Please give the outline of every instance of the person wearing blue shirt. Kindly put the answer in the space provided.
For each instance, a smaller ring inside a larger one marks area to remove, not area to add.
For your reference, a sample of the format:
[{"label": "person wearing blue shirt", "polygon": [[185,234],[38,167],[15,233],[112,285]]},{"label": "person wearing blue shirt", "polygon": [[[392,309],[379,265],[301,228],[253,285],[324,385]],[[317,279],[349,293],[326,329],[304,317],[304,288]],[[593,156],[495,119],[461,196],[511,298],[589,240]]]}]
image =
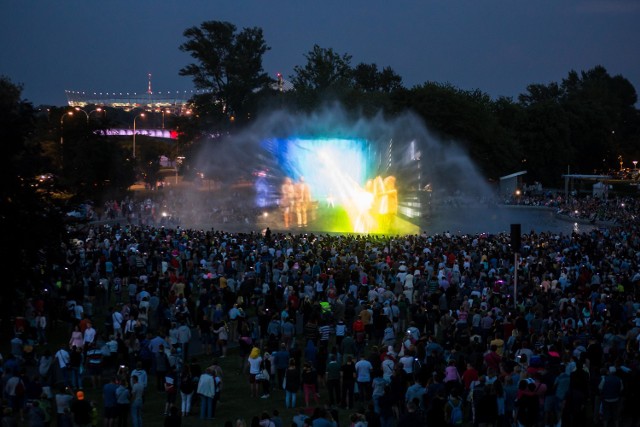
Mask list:
[{"label": "person wearing blue shirt", "polygon": [[103,400],[105,427],[113,427],[117,418],[118,413],[117,408],[117,396],[116,391],[118,388],[118,379],[114,377],[110,382],[104,385],[103,390]]},{"label": "person wearing blue shirt", "polygon": [[363,403],[368,400],[371,394],[371,372],[373,368],[372,364],[362,355],[360,359],[355,365],[356,375],[356,380],[358,384],[359,394],[360,399]]},{"label": "person wearing blue shirt", "polygon": [[421,406],[423,401],[423,397],[426,393],[426,389],[424,385],[420,381],[416,381],[414,384],[408,387],[405,396],[405,402],[408,403],[413,401],[417,398]]},{"label": "person wearing blue shirt", "polygon": [[282,390],[282,386],[286,370],[289,364],[290,354],[286,347],[286,343],[281,343],[280,348],[278,351],[272,354],[273,362],[277,375],[277,380],[276,387]]}]

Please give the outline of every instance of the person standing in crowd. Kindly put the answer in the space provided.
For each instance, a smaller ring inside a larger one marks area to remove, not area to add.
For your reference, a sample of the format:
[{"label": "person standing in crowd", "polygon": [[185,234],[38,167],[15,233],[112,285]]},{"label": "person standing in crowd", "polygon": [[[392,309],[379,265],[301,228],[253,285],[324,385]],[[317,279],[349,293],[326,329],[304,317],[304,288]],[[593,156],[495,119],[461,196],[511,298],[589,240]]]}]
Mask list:
[{"label": "person standing in crowd", "polygon": [[71,404],[74,398],[74,396],[70,388],[61,385],[54,397],[56,409],[56,426],[65,426],[71,427],[72,421],[70,416],[70,412]]},{"label": "person standing in crowd", "polygon": [[174,366],[170,366],[165,376],[164,383],[164,389],[166,397],[164,415],[168,417],[170,407],[174,405],[177,397],[178,391],[178,378]]},{"label": "person standing in crowd", "polygon": [[186,322],[182,322],[178,328],[178,334],[177,338],[178,344],[181,348],[183,357],[187,361],[189,357],[189,344],[192,336],[190,328]]},{"label": "person standing in crowd", "polygon": [[276,388],[281,389],[285,389],[282,385],[284,380],[286,369],[287,369],[290,356],[290,354],[286,347],[286,345],[284,342],[280,344],[280,349],[272,354],[273,364],[276,374]]},{"label": "person standing in crowd", "polygon": [[71,378],[71,385],[73,389],[82,389],[82,378],[81,369],[83,365],[83,360],[82,349],[74,345],[71,349],[70,355],[69,370]]},{"label": "person standing in crowd", "polygon": [[256,376],[260,373],[261,369],[262,359],[259,348],[253,347],[250,354],[248,358],[249,370],[249,378],[251,397],[258,397],[259,383],[256,379]]},{"label": "person standing in crowd", "polygon": [[163,344],[159,344],[158,350],[155,354],[156,383],[156,391],[165,391],[164,387],[165,379],[166,375],[169,370],[170,364],[169,359],[165,351],[165,347]]},{"label": "person standing in crowd", "polygon": [[71,404],[70,410],[73,416],[74,427],[87,427],[91,426],[91,417],[92,409],[91,405],[85,398],[84,392],[80,390],[76,392],[76,397]]},{"label": "person standing in crowd", "polygon": [[132,427],[142,427],[143,421],[143,415],[142,417],[143,409],[145,387],[137,375],[131,375],[131,390],[130,394],[131,406],[131,411]]},{"label": "person standing in crowd", "polygon": [[319,403],[319,395],[317,391],[317,385],[318,377],[317,372],[311,364],[307,362],[304,363],[302,374],[302,383],[305,402],[305,406],[309,408],[309,399],[311,396],[318,405]]},{"label": "person standing in crowd", "polygon": [[298,370],[294,359],[290,357],[288,367],[285,372],[283,383],[283,387],[285,391],[285,408],[296,408],[296,400],[297,394],[300,388],[301,382],[300,375]]},{"label": "person standing in crowd", "polygon": [[602,376],[598,386],[602,408],[602,421],[604,427],[608,427],[612,425],[619,426],[620,406],[624,385],[622,381],[617,375],[617,370],[615,366],[610,366],[606,375]]},{"label": "person standing in crowd", "polygon": [[117,427],[127,427],[128,423],[128,419],[131,413],[131,392],[126,381],[124,382],[121,381],[118,385],[118,388],[116,389],[117,409],[118,416],[117,419]]},{"label": "person standing in crowd", "polygon": [[180,390],[181,402],[181,411],[182,417],[186,417],[190,415],[192,398],[194,393],[194,384],[193,379],[189,365],[184,365],[180,377],[179,386]]},{"label": "person standing in crowd", "polygon": [[229,337],[229,333],[227,325],[223,320],[214,326],[213,333],[217,336],[217,340],[216,344],[221,354],[220,355],[221,358],[225,358],[227,354],[227,349]]},{"label": "person standing in crowd", "polygon": [[213,411],[213,400],[216,394],[215,383],[212,368],[207,368],[204,373],[200,376],[197,388],[197,392],[201,402],[200,415],[200,420],[212,420],[214,416]]},{"label": "person standing in crowd", "polygon": [[358,387],[359,392],[358,392],[360,400],[363,403],[367,402],[370,398],[371,394],[371,381],[372,379],[371,374],[373,367],[371,363],[362,355],[359,360],[355,365],[356,376],[356,380]]},{"label": "person standing in crowd", "polygon": [[69,386],[70,384],[69,380],[70,378],[70,355],[68,351],[64,348],[60,348],[56,353],[54,357],[55,357],[57,364],[58,369],[59,367],[59,372],[61,372],[64,385]]},{"label": "person standing in crowd", "polygon": [[104,427],[114,427],[118,416],[117,405],[117,400],[116,391],[118,387],[119,380],[115,377],[112,377],[111,381],[103,386],[103,411]]},{"label": "person standing in crowd", "polygon": [[342,405],[349,409],[353,409],[354,405],[354,389],[356,381],[356,372],[355,365],[351,356],[347,356],[346,362],[341,368],[342,389],[341,392],[342,401]]},{"label": "person standing in crowd", "polygon": [[97,332],[93,327],[93,324],[89,319],[86,324],[86,328],[83,332],[83,348],[85,352],[86,352],[89,347],[93,344],[96,338]]},{"label": "person standing in crowd", "polygon": [[40,345],[47,345],[46,333],[47,325],[48,324],[46,315],[42,312],[38,312],[38,314],[35,319],[35,325],[37,333],[37,340]]},{"label": "person standing in crowd", "polygon": [[146,392],[148,384],[148,375],[146,371],[144,370],[143,365],[141,361],[137,361],[139,362],[136,362],[136,368],[131,371],[131,376],[130,380],[132,385],[133,383],[133,379],[131,378],[135,375],[138,379],[138,382],[142,385]]},{"label": "person standing in crowd", "polygon": [[341,367],[339,363],[338,363],[334,354],[330,354],[329,357],[329,363],[327,364],[325,381],[328,393],[329,399],[329,404],[332,405],[337,404],[341,402],[340,388],[341,384],[340,383]]},{"label": "person standing in crowd", "polygon": [[[214,328],[207,314],[208,313],[203,313],[197,325],[200,339],[201,345],[206,356],[210,356],[212,353],[212,347],[213,341],[212,333]],[[214,332],[216,336],[219,334]]]}]

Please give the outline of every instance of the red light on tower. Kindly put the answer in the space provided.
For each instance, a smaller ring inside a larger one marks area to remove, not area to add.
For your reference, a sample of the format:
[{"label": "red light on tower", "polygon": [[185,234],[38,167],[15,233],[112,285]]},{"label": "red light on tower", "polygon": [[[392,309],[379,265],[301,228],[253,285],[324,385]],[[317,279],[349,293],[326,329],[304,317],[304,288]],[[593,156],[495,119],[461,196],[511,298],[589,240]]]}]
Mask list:
[{"label": "red light on tower", "polygon": [[283,90],[284,84],[284,80],[281,73],[278,72],[277,75],[277,80],[278,90],[282,92]]}]

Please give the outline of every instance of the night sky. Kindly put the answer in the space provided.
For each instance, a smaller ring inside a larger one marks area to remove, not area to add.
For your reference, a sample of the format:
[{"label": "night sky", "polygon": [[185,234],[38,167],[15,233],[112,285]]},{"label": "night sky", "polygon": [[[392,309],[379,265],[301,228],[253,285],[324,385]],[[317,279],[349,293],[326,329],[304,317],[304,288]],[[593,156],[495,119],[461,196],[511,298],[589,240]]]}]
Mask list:
[{"label": "night sky", "polygon": [[0,74],[24,86],[23,97],[35,104],[66,104],[65,90],[93,92],[146,92],[148,72],[152,74],[153,90],[162,92],[193,89],[191,79],[177,75],[179,69],[191,62],[191,58],[179,50],[184,30],[208,20],[227,20],[239,27],[261,27],[270,50],[264,57],[264,70],[274,77],[279,71],[288,79],[295,65],[305,65],[304,54],[311,50],[314,44],[352,55],[352,66],[362,62],[392,67],[402,78],[407,88],[427,81],[448,82],[463,89],[480,89],[495,97],[503,95],[514,97],[525,91],[526,84],[559,81],[572,69],[580,71],[602,64],[612,75],[623,74],[640,91],[640,1],[636,0],[440,0],[390,1],[374,0],[276,1],[254,0],[219,1],[213,0],[125,0],[92,1],[66,0],[58,2],[4,0],[0,9],[0,43],[2,55]]}]

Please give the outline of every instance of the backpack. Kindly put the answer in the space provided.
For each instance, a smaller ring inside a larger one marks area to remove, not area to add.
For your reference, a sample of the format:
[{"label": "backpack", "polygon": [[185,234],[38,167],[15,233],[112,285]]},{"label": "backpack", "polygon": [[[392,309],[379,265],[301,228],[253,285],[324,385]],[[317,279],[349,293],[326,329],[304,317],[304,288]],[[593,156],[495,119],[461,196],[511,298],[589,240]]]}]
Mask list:
[{"label": "backpack", "polygon": [[453,405],[452,401],[448,401],[448,403],[451,408],[450,416],[450,420],[449,421],[451,426],[462,425],[463,423],[463,418],[462,403],[460,400],[457,405]]}]

